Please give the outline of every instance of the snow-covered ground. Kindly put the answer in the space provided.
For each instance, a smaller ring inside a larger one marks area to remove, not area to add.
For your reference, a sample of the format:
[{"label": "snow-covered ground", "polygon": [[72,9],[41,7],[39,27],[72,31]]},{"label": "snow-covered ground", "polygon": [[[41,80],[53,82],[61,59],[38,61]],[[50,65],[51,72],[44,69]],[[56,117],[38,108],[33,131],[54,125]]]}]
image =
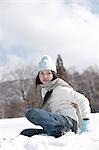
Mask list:
[{"label": "snow-covered ground", "polygon": [[19,118],[5,119],[1,119],[0,122],[0,150],[99,150],[99,113],[94,113],[96,114],[91,114],[90,128],[90,132],[88,133],[83,133],[80,135],[75,135],[74,133],[70,132],[62,136],[63,137],[55,138],[50,136],[42,135],[36,135],[32,137],[31,138],[20,135],[19,134],[23,129],[31,127],[36,128],[41,128],[38,126],[36,126],[32,124],[25,118]]}]

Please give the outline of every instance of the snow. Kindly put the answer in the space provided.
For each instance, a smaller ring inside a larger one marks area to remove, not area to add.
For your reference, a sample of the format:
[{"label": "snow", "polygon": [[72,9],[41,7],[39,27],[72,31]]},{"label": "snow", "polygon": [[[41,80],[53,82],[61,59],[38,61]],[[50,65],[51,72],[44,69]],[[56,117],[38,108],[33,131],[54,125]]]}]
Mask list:
[{"label": "snow", "polygon": [[88,133],[76,134],[72,132],[69,132],[62,136],[58,138],[55,138],[51,136],[43,135],[36,135],[30,138],[19,134],[23,129],[30,128],[41,128],[40,126],[36,126],[31,123],[25,118],[20,118],[2,119],[0,121],[0,150],[89,150],[99,150],[99,113],[92,113],[91,116],[90,126],[90,130]]}]

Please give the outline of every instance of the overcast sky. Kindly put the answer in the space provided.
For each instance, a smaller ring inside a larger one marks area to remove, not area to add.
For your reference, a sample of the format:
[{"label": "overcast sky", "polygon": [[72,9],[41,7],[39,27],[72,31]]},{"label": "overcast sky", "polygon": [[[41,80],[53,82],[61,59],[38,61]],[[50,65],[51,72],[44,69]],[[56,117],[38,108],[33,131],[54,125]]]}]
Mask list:
[{"label": "overcast sky", "polygon": [[0,0],[0,66],[2,67],[8,63],[15,64],[28,63],[37,64],[42,55],[47,54],[51,56],[55,61],[59,53],[63,59],[64,65],[66,68],[74,66],[77,70],[81,70],[86,68],[91,65],[95,65],[99,66],[99,0]]}]

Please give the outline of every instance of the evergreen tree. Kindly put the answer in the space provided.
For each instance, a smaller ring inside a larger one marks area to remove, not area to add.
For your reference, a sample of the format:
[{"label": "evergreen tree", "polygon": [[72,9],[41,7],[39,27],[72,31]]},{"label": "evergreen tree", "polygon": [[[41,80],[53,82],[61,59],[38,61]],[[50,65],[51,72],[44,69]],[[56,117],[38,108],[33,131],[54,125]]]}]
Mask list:
[{"label": "evergreen tree", "polygon": [[66,71],[63,64],[63,61],[60,54],[58,54],[56,62],[56,66],[58,77],[63,78],[61,79],[66,80]]}]

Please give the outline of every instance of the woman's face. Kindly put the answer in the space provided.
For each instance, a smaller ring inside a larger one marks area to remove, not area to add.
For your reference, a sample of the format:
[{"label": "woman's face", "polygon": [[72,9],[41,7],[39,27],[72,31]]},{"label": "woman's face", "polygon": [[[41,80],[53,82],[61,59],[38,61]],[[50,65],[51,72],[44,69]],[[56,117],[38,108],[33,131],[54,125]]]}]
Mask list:
[{"label": "woman's face", "polygon": [[39,74],[39,78],[41,82],[45,85],[47,85],[53,78],[53,72],[52,74],[51,70],[42,70],[44,71],[40,71]]}]

